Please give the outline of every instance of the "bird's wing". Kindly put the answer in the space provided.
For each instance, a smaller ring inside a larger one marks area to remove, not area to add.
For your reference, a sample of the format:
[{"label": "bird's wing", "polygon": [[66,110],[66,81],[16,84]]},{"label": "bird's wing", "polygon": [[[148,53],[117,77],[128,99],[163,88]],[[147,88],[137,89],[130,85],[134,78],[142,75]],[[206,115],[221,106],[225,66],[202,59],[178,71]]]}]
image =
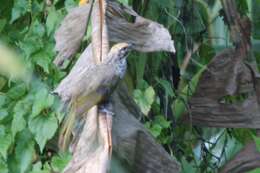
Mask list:
[{"label": "bird's wing", "polygon": [[87,71],[85,76],[80,77],[79,80],[75,81],[78,87],[74,87],[78,89],[76,91],[75,89],[72,93],[76,98],[87,97],[88,97],[89,94],[97,92],[99,94],[103,95],[107,95],[115,84],[119,81],[119,76],[116,75],[114,66],[110,64],[102,64],[94,67],[94,68]]}]

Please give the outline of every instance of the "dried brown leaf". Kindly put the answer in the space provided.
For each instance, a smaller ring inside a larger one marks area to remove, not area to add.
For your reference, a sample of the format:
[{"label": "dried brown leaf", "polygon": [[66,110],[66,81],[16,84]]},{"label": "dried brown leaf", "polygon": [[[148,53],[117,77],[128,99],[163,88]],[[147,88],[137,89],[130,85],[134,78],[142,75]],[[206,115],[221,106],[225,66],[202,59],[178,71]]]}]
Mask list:
[{"label": "dried brown leaf", "polygon": [[90,9],[90,5],[82,5],[82,6],[72,9],[64,19],[61,25],[55,34],[56,45],[55,46],[55,50],[58,51],[58,54],[54,61],[54,63],[58,66],[62,66],[63,62],[67,59],[73,57],[79,48],[82,40],[84,36],[87,25],[87,21]]},{"label": "dried brown leaf", "polygon": [[[217,55],[213,59],[209,64],[207,70],[202,75],[195,93],[190,100],[190,110],[192,123],[196,125],[219,127],[242,128],[260,128],[260,109],[257,100],[255,85],[255,79],[252,71],[247,64],[244,63],[244,57],[238,52],[232,49],[228,49]],[[238,96],[244,93],[247,97],[240,101],[235,101],[232,103],[225,102],[224,98],[228,96]]]},{"label": "dried brown leaf", "polygon": [[256,146],[254,142],[250,142],[238,153],[237,153],[235,157],[226,164],[225,165],[220,172],[221,173],[243,173],[260,167],[260,153],[257,151]]},{"label": "dried brown leaf", "polygon": [[[126,6],[120,4],[116,2],[109,1],[107,5],[108,11],[107,9],[106,19],[104,21],[108,28],[104,27],[102,36],[104,40],[103,47],[103,54],[107,53],[108,44],[106,41],[108,31],[108,40],[114,42],[129,42],[134,44],[134,49],[144,52],[163,51],[175,52],[174,41],[173,41],[169,32],[166,28],[159,24],[148,19],[143,18],[130,8]],[[80,7],[74,8],[65,18],[60,27],[57,31],[55,35],[56,45],[56,50],[59,52],[54,62],[57,65],[61,65],[65,60],[70,58],[74,56],[78,49],[85,32],[90,6],[92,4],[87,4]],[[98,16],[98,10],[96,6],[93,10],[93,14],[92,17],[94,26],[93,31],[94,44],[93,48],[95,52],[100,52],[100,48],[101,42],[94,39],[100,40],[101,36],[99,32],[100,30],[100,16]],[[129,16],[135,19],[133,22],[129,21]],[[96,56],[101,54],[95,53],[95,57]]]}]

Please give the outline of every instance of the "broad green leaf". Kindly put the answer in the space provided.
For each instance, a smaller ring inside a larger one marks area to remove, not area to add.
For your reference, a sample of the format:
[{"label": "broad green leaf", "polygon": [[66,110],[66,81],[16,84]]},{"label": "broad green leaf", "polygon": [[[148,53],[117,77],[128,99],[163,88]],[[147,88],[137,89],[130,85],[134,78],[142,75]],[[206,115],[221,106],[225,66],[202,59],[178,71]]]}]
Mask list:
[{"label": "broad green leaf", "polygon": [[43,50],[40,51],[36,53],[31,57],[36,64],[43,68],[44,72],[46,72],[48,75],[49,71],[49,65],[51,62],[51,58],[50,58],[48,53]]},{"label": "broad green leaf", "polygon": [[23,116],[24,116],[25,112],[22,110],[19,112],[15,112],[12,122],[11,131],[12,129],[12,136],[14,139],[17,133],[18,132],[22,131],[26,126],[26,122]]},{"label": "broad green leaf", "polygon": [[152,135],[156,138],[160,135],[162,131],[162,127],[158,124],[153,124],[155,125],[152,125],[150,129],[149,129]]},{"label": "broad green leaf", "polygon": [[152,103],[153,104],[155,96],[155,92],[153,88],[152,87],[148,87],[144,92],[138,89],[136,90],[134,90],[134,99],[135,101],[139,106],[142,112],[146,115],[148,115],[149,112],[151,108]]},{"label": "broad green leaf", "polygon": [[2,120],[8,116],[8,114],[7,110],[4,109],[0,109],[0,123],[1,121]]},{"label": "broad green leaf", "polygon": [[197,171],[195,167],[194,167],[192,163],[187,162],[187,160],[183,158],[182,159],[181,161],[182,165],[181,163],[182,169],[181,173],[197,173]]},{"label": "broad green leaf", "polygon": [[0,33],[1,33],[5,26],[7,22],[6,19],[0,19]]},{"label": "broad green leaf", "polygon": [[25,39],[26,40],[19,41],[18,45],[22,51],[26,59],[29,59],[31,56],[32,55],[37,52],[44,48],[47,45],[44,45],[43,40],[39,37],[36,35],[30,35],[30,36]]},{"label": "broad green leaf", "polygon": [[0,173],[6,173],[10,172],[8,171],[8,167],[5,161],[3,161],[0,157]]},{"label": "broad green leaf", "polygon": [[139,106],[143,114],[144,113],[146,115],[148,114],[150,109],[151,109],[151,107],[147,102],[147,100],[146,100],[144,95],[142,91],[138,90],[134,90],[134,99],[135,101]]},{"label": "broad green leaf", "polygon": [[63,153],[58,155],[57,155],[52,158],[51,165],[52,167],[55,172],[62,172],[62,171],[69,162],[70,161],[72,157],[71,154],[67,153]]},{"label": "broad green leaf", "polygon": [[33,133],[34,137],[40,148],[41,152],[42,152],[44,148],[47,141],[53,137],[58,127],[58,122],[55,116],[54,117],[54,113],[53,113],[49,115],[41,115],[34,118],[29,121],[29,128],[32,133]]},{"label": "broad green leaf", "polygon": [[149,86],[151,87],[148,87],[145,91],[144,95],[149,105],[152,105],[153,101],[154,103],[155,96],[155,92],[153,88],[154,87]]},{"label": "broad green leaf", "polygon": [[27,173],[32,163],[34,154],[35,154],[34,146],[34,142],[32,138],[32,136],[28,130],[24,130],[23,132],[19,133],[15,150],[16,155],[15,156],[17,164],[16,166],[19,171],[19,173]]},{"label": "broad green leaf", "polygon": [[7,93],[7,96],[10,97],[10,98],[16,100],[14,99],[18,99],[24,95],[25,95],[26,91],[26,86],[23,82],[22,84],[17,85],[9,90]]},{"label": "broad green leaf", "polygon": [[25,116],[28,115],[31,110],[31,105],[33,101],[31,95],[27,95],[26,97],[18,102],[17,103],[14,108],[13,111],[13,118],[11,126],[11,129],[13,138],[15,138],[16,134],[21,131],[26,127],[26,123]]},{"label": "broad green leaf", "polygon": [[39,89],[34,98],[34,103],[32,109],[32,118],[40,114],[42,110],[43,110],[51,106],[54,102],[54,96],[49,94],[47,89],[42,87],[40,91]]},{"label": "broad green leaf", "polygon": [[12,10],[11,23],[12,23],[19,18],[24,15],[27,11],[27,6],[28,4],[27,0],[15,0],[14,3],[13,9]]},{"label": "broad green leaf", "polygon": [[37,163],[33,165],[33,167],[32,171],[28,172],[31,173],[51,173],[51,170],[50,169],[46,170],[48,169],[42,169],[42,163],[41,162],[37,162]]},{"label": "broad green leaf", "polygon": [[0,93],[0,107],[1,107],[5,104],[6,98],[6,96],[5,95],[1,95]]},{"label": "broad green leaf", "polygon": [[43,37],[45,33],[45,29],[44,25],[37,20],[35,20],[32,25],[30,30],[31,34],[39,37]]},{"label": "broad green leaf", "polygon": [[138,83],[137,88],[143,91],[147,89],[149,86],[149,85],[145,80],[141,79]]},{"label": "broad green leaf", "polygon": [[60,23],[63,16],[62,15],[59,11],[55,10],[55,9],[53,6],[48,12],[48,16],[46,21],[47,35],[49,36],[54,32],[56,28]]},{"label": "broad green leaf", "polygon": [[170,127],[171,123],[171,122],[166,120],[164,116],[156,116],[154,120],[154,123],[156,123],[160,125],[161,127],[165,129]]},{"label": "broad green leaf", "polygon": [[71,8],[78,6],[76,5],[78,5],[76,1],[72,0],[65,0],[65,7],[68,12]]},{"label": "broad green leaf", "polygon": [[7,130],[2,127],[2,130],[5,130],[1,132],[0,135],[0,153],[2,157],[6,160],[7,158],[7,152],[12,143],[12,139],[11,135]]}]

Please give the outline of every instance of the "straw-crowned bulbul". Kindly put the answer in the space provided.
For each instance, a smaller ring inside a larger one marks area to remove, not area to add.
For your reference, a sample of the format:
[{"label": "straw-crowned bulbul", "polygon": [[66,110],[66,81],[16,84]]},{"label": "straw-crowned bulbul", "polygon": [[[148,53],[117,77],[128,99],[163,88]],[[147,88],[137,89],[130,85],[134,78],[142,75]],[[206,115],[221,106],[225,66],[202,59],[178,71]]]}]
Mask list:
[{"label": "straw-crowned bulbul", "polygon": [[68,116],[65,120],[61,133],[60,140],[61,148],[65,149],[69,139],[70,139],[71,133],[74,123],[76,116],[81,115],[87,112],[90,108],[107,99],[111,94],[117,85],[120,80],[124,77],[127,67],[127,63],[126,59],[128,54],[132,47],[132,44],[126,43],[118,43],[113,46],[110,50],[106,58],[101,63],[90,68],[83,74],[77,74],[80,75],[85,75],[81,77],[79,75],[76,80],[66,86],[66,90],[68,95],[69,100],[65,100],[67,101],[69,106],[70,112]]}]

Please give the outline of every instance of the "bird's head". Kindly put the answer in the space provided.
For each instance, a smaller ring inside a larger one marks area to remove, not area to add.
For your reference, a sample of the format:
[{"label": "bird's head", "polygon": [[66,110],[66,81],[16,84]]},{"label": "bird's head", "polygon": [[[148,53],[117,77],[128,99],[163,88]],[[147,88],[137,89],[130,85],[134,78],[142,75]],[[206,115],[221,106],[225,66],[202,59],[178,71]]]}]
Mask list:
[{"label": "bird's head", "polygon": [[115,67],[117,74],[121,77],[119,78],[123,78],[123,77],[126,71],[127,65],[126,59],[129,53],[132,48],[133,45],[129,43],[117,43],[119,44],[115,44],[110,50],[108,54],[108,56],[105,63],[107,63],[115,65]]},{"label": "bird's head", "polygon": [[118,43],[113,46],[112,47],[109,52],[108,54],[108,58],[112,61],[114,62],[116,61],[120,61],[126,59],[129,53],[132,48],[133,44],[129,43]]},{"label": "bird's head", "polygon": [[120,43],[116,44],[112,47],[110,52],[117,52],[120,58],[121,57],[127,57],[128,54],[132,48],[133,44],[129,43]]}]

